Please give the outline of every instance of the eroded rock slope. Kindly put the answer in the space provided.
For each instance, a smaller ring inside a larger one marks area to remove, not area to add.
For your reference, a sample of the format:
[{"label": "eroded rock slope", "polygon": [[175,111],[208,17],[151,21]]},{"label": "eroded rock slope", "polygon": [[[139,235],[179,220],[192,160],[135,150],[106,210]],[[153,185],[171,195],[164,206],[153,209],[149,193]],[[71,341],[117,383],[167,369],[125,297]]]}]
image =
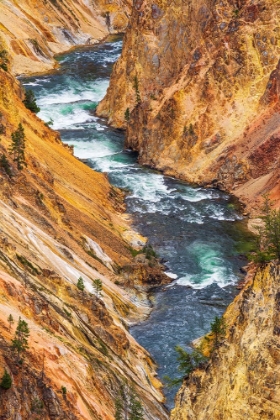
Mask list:
[{"label": "eroded rock slope", "polygon": [[114,0],[110,1],[100,0],[95,1],[77,0],[47,0],[43,1],[31,0],[24,0],[19,2],[15,0],[5,0],[0,2],[0,29],[3,37],[1,47],[7,49],[13,59],[12,71],[16,74],[41,72],[52,69],[56,63],[53,58],[54,53],[60,53],[78,45],[89,45],[101,40],[110,33],[123,32],[126,28],[131,10],[131,0]]},{"label": "eroded rock slope", "polygon": [[272,263],[263,269],[259,269],[241,293],[229,307],[225,314],[227,329],[226,337],[217,350],[215,350],[206,369],[197,370],[186,379],[176,398],[176,404],[171,416],[171,420],[216,420],[220,419],[239,420],[246,418],[253,420],[280,419],[280,390],[279,386],[280,376],[280,315],[280,265]]},{"label": "eroded rock slope", "polygon": [[[9,420],[54,419],[103,419],[113,420],[116,400],[119,396],[120,385],[127,383],[142,400],[146,419],[163,419],[168,418],[162,406],[161,385],[156,377],[154,364],[145,350],[138,345],[128,332],[127,326],[149,312],[148,303],[138,277],[138,291],[133,289],[133,275],[129,287],[125,288],[119,285],[128,282],[128,278],[123,279],[122,267],[135,267],[130,246],[142,246],[145,240],[132,231],[123,214],[124,209],[122,193],[111,186],[104,175],[94,172],[71,154],[71,149],[61,143],[57,132],[51,130],[22,104],[23,93],[18,81],[6,71],[0,68],[0,159],[0,206],[1,212],[0,245],[0,379],[6,369],[12,378],[12,386],[9,390],[0,389],[0,418]],[[11,347],[19,318],[27,322],[30,330],[29,347],[22,362],[18,360],[16,353]],[[26,167],[19,171],[10,151],[12,137],[20,125],[24,128],[26,148],[25,153]],[[151,266],[145,271],[143,263],[141,270],[143,281],[152,281]],[[100,278],[103,285],[102,296],[95,291],[92,281]],[[78,290],[77,283],[80,276],[84,281],[85,291]],[[8,321],[9,314],[13,316],[14,322],[11,326]],[[158,282],[158,266],[155,277]],[[3,154],[7,159],[3,164]],[[62,387],[67,388],[63,395]]]},{"label": "eroded rock slope", "polygon": [[126,146],[138,151],[140,162],[160,169],[167,173],[194,183],[215,185],[233,191],[253,208],[262,193],[269,191],[279,200],[279,130],[280,125],[279,104],[279,24],[280,14],[279,3],[273,0],[241,1],[226,0],[219,2],[204,0],[195,1],[135,0],[131,21],[125,37],[123,54],[115,66],[107,94],[98,109],[99,114],[108,118],[110,123],[117,127],[127,128]]}]

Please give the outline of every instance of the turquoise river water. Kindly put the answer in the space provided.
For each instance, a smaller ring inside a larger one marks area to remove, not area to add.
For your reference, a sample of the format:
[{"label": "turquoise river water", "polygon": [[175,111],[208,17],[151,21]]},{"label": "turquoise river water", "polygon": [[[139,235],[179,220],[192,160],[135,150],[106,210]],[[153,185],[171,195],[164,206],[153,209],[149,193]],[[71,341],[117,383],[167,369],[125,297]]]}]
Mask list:
[{"label": "turquoise river water", "polygon": [[[236,251],[238,243],[244,239],[240,226],[242,221],[230,196],[217,190],[211,189],[195,188],[137,164],[137,155],[123,148],[124,136],[123,132],[110,128],[105,121],[95,116],[94,111],[98,103],[106,93],[113,64],[121,53],[122,41],[120,37],[112,37],[105,42],[96,46],[82,48],[58,57],[60,69],[48,75],[25,78],[21,80],[25,87],[34,91],[41,110],[38,115],[47,122],[53,120],[53,128],[60,131],[62,140],[74,146],[75,156],[86,160],[93,169],[107,173],[112,184],[131,191],[126,200],[127,210],[132,216],[136,229],[146,236],[166,265],[166,270],[175,280],[167,287],[155,290],[153,296],[155,307],[150,317],[144,322],[131,328],[131,333],[151,354],[157,363],[159,377],[176,375],[177,364],[174,346],[178,344],[190,350],[191,341],[209,331],[210,325],[215,316],[220,316],[236,294],[236,283],[240,276],[240,267],[247,261]],[[172,407],[176,389],[171,390],[166,388],[167,406]]]}]

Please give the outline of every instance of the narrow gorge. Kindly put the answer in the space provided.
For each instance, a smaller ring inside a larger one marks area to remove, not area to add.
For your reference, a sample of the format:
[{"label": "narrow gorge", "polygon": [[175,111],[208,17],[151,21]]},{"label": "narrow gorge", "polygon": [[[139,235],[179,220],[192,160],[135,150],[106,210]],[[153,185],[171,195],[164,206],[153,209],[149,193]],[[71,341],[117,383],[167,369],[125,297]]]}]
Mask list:
[{"label": "narrow gorge", "polygon": [[[248,264],[245,252],[255,246],[246,225],[261,227],[260,212],[264,194],[269,194],[275,208],[279,208],[279,4],[275,1],[179,1],[119,0],[86,2],[82,1],[25,1],[19,5],[15,0],[0,3],[0,170],[2,211],[0,265],[0,418],[12,420],[37,419],[142,419],[203,420],[280,419],[279,261]],[[191,353],[196,345],[208,359],[186,376],[173,404],[175,392],[163,387],[164,375],[176,379],[178,366],[176,344]],[[208,332],[222,315],[226,327],[218,343]],[[22,338],[17,332],[22,319],[29,327],[27,348],[16,347]],[[40,112],[28,110],[24,88],[34,92]],[[19,138],[24,138],[24,153],[20,155],[15,145]]]}]

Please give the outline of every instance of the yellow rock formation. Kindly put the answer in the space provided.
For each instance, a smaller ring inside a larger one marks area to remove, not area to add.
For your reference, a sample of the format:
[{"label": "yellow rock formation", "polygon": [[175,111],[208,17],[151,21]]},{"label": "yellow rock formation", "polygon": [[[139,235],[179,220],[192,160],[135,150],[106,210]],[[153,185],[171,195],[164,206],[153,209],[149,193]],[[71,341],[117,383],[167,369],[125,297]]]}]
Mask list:
[{"label": "yellow rock formation", "polygon": [[[14,177],[10,178],[2,166],[0,170],[0,207],[1,211],[0,250],[0,379],[6,369],[12,377],[13,387],[6,391],[1,391],[0,417],[11,419],[31,419],[41,417],[47,419],[103,419],[113,420],[116,400],[121,385],[125,383],[134,388],[143,404],[147,418],[154,419],[167,419],[162,403],[161,383],[156,378],[155,366],[146,351],[137,344],[127,331],[127,325],[146,316],[150,310],[144,290],[138,292],[117,285],[123,280],[122,267],[134,263],[130,248],[145,240],[134,233],[124,215],[123,193],[110,185],[105,175],[94,172],[71,154],[71,149],[62,143],[57,132],[51,130],[35,115],[24,106],[21,100],[23,96],[19,82],[7,72],[0,68],[0,114],[1,132],[0,157],[4,154],[7,158]],[[27,322],[30,330],[29,348],[21,366],[18,362],[11,345],[19,317]],[[9,152],[12,136],[20,122],[23,126],[26,140],[25,157],[28,166],[19,172]],[[103,285],[102,296],[97,295],[92,283],[96,279],[100,279]],[[85,290],[81,291],[76,287],[79,276],[84,280]],[[7,320],[10,313],[15,321],[11,326]],[[62,387],[66,387],[66,395],[62,393]]]},{"label": "yellow rock formation", "polygon": [[51,70],[56,64],[53,58],[54,54],[66,51],[73,47],[80,45],[88,45],[98,42],[109,34],[124,31],[127,25],[131,9],[131,0],[112,1],[98,0],[93,2],[81,0],[69,0],[65,1],[55,0],[47,0],[43,1],[31,0],[13,1],[4,1],[0,3],[0,30],[3,40],[1,47],[9,51],[13,60],[12,72],[16,74],[27,74]]},{"label": "yellow rock formation", "polygon": [[235,192],[245,202],[252,201],[251,208],[255,206],[255,200],[265,191],[273,191],[273,195],[279,199],[280,195],[279,184],[279,69],[275,71],[279,58],[279,34],[280,4],[275,0],[234,2],[230,1],[216,2],[197,0],[171,2],[162,0],[152,1],[135,0],[131,21],[125,37],[122,56],[115,65],[107,95],[98,108],[98,114],[107,117],[113,126],[127,128],[126,146],[139,151],[139,162],[159,169],[168,174],[202,185],[212,185]]},{"label": "yellow rock formation", "polygon": [[280,277],[279,264],[270,263],[265,269],[259,269],[256,273],[248,282],[245,288],[229,307],[226,311],[225,316],[227,327],[226,337],[217,350],[213,352],[209,365],[205,370],[195,370],[185,381],[176,398],[176,404],[171,416],[171,420],[240,420],[246,418],[252,420],[280,419],[280,354],[279,345],[280,323],[279,311],[280,299]]}]

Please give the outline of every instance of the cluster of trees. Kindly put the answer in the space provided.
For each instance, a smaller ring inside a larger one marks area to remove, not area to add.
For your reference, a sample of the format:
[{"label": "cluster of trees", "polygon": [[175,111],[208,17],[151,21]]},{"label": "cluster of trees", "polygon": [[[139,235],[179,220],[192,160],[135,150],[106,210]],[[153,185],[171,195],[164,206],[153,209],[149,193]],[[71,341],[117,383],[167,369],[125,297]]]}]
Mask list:
[{"label": "cluster of trees", "polygon": [[[27,322],[23,320],[19,317],[17,326],[14,337],[12,341],[12,348],[16,355],[16,360],[18,364],[22,364],[25,353],[28,348],[28,339],[30,332]],[[11,388],[12,384],[12,377],[5,368],[4,373],[0,383],[0,387],[5,390]],[[9,330],[10,330],[14,321],[12,314],[8,315]]]},{"label": "cluster of trees", "polygon": [[[11,135],[11,144],[8,151],[16,165],[17,169],[20,171],[27,166],[25,155],[25,141],[26,139],[24,129],[21,123],[19,123],[17,128]],[[25,98],[23,102],[28,109],[35,113],[39,113],[40,109],[37,105],[33,90],[26,90],[25,93]],[[7,175],[11,178],[13,175],[12,169],[7,156],[4,152],[0,156],[0,168],[2,168]],[[5,64],[5,53],[3,56],[3,52],[0,51],[0,66],[2,69]],[[0,135],[5,134],[6,130],[4,125],[0,122]]]},{"label": "cluster of trees", "polygon": [[[92,284],[96,295],[99,299],[102,295],[103,284],[102,281],[100,279],[96,279],[92,281]],[[77,287],[80,291],[84,292],[85,287],[83,278],[80,276],[78,279],[77,283]]]}]

